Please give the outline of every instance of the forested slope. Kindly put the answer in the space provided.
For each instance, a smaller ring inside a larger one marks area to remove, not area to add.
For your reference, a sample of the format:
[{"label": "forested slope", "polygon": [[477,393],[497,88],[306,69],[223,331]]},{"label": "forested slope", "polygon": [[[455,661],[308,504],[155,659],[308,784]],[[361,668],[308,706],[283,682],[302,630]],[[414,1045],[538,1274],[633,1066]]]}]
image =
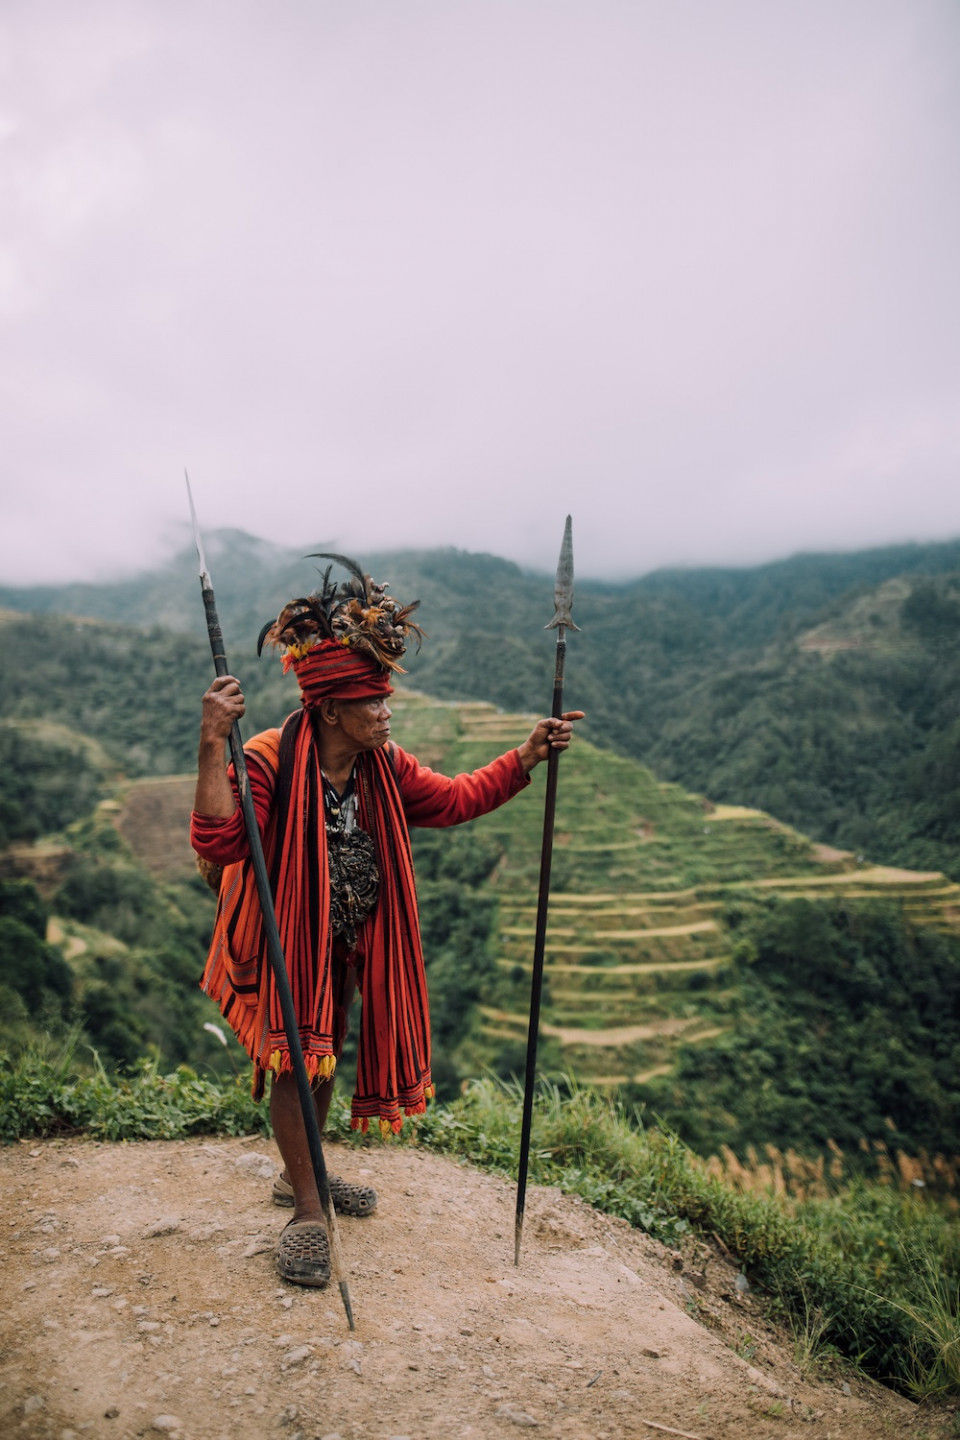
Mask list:
[{"label": "forested slope", "polygon": [[[618,586],[579,581],[575,612],[583,633],[571,637],[567,696],[589,712],[587,731],[599,744],[639,758],[659,775],[719,799],[763,808],[812,835],[887,863],[939,868],[960,879],[960,735],[955,720],[960,683],[960,543],[900,546],[848,555],[809,555],[750,569],[663,571]],[[404,598],[419,596],[428,642],[409,662],[411,683],[442,698],[487,700],[512,709],[541,710],[551,694],[551,581],[492,556],[436,551],[367,557],[367,564]],[[154,629],[144,648],[118,638],[113,686],[126,701],[110,719],[128,736],[139,729],[136,697],[143,686],[164,688],[172,665],[202,688],[206,670],[194,559],[186,553],[165,570],[109,586],[0,590],[0,604],[67,611],[147,627],[162,623],[194,634],[195,645]],[[232,530],[209,538],[229,656],[251,699],[254,725],[266,724],[289,703],[274,659],[255,660],[254,641],[261,624],[290,595],[311,587],[317,563]],[[57,621],[30,620],[21,636],[3,634],[1,664],[14,677],[0,714],[25,713],[41,693],[49,705],[90,639]],[[192,697],[181,711],[160,716],[140,763],[155,774],[180,768],[192,743]]]},{"label": "forested slope", "polygon": [[[682,767],[711,799],[704,802],[612,753],[584,746],[566,769],[557,851],[544,1043],[545,1064],[620,1086],[672,1118],[696,1144],[806,1141],[884,1135],[909,1148],[960,1150],[949,1116],[956,1115],[956,894],[938,875],[899,877],[870,867],[889,858],[953,872],[955,630],[960,606],[951,576],[904,575],[845,593],[802,623],[775,590],[779,579],[793,605],[839,588],[846,573],[840,559],[811,559],[768,571],[656,578],[618,592],[585,587],[569,661],[571,704],[589,691],[596,738],[607,741],[633,712],[659,713],[663,724],[645,739],[665,774]],[[12,1033],[25,1035],[37,1014],[67,1025],[72,1017],[108,1060],[128,1064],[136,1053],[229,1059],[202,1025],[210,1013],[192,987],[201,964],[211,902],[196,879],[150,871],[124,823],[138,779],[192,770],[199,698],[211,670],[204,640],[153,627],[7,611],[0,624],[0,745],[6,769],[0,843],[25,846],[45,904],[52,906],[73,981],[33,946],[34,988],[7,1011]],[[424,836],[416,843],[434,991],[438,1070],[445,1089],[488,1064],[505,1074],[521,1064],[540,817],[527,796],[451,843]],[[423,623],[440,620],[410,678],[441,689],[483,684],[500,699],[548,688],[551,637],[530,620],[547,586],[501,561],[448,554],[405,558],[429,583]],[[527,722],[482,703],[457,707],[399,698],[397,725],[425,761],[467,769],[519,739]],[[273,657],[259,661],[238,650],[250,711],[247,733],[283,718],[296,692]],[[831,857],[779,822],[793,810],[806,815],[810,834],[852,839],[853,854]],[[929,567],[944,559],[943,547],[864,557],[870,579],[886,565]],[[730,805],[755,793],[784,801],[777,820]],[[647,638],[629,620],[642,588]],[[790,1080],[776,1104],[759,1099],[780,1076]],[[463,607],[440,605],[457,583]],[[730,626],[750,641],[735,652]],[[13,896],[10,923],[25,924]]]}]

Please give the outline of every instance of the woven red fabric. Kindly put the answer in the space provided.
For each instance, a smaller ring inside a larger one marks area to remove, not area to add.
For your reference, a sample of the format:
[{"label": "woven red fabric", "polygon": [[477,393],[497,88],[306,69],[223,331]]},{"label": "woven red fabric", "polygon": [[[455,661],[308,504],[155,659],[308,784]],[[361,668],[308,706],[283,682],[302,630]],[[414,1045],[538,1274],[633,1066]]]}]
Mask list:
[{"label": "woven red fabric", "polygon": [[[357,956],[363,992],[357,1084],[353,1100],[354,1125],[363,1129],[374,1116],[388,1129],[399,1130],[402,1115],[421,1112],[430,1089],[429,1018],[407,825],[449,827],[493,810],[530,783],[515,749],[474,773],[448,778],[423,767],[411,756],[392,746],[357,757],[358,822],[375,840],[381,872],[381,892],[376,911],[359,930]],[[245,747],[253,799],[275,895],[278,920],[309,1074],[326,1074],[335,1045],[336,1001],[329,929],[329,887],[319,770],[303,736],[313,729],[308,715],[299,710],[278,730],[255,736]],[[202,984],[215,1001],[255,1063],[254,1094],[261,1093],[266,1068],[290,1069],[290,1059],[265,949],[261,916],[249,864],[242,815],[238,806],[230,818],[191,816],[191,840],[198,854],[225,867],[213,939]]]},{"label": "woven red fabric", "polygon": [[346,700],[372,698],[392,693],[387,672],[370,656],[338,641],[324,640],[314,645],[302,658],[296,658],[288,653],[283,656],[283,671],[293,670],[300,685],[302,703],[305,708],[317,707],[324,699],[333,698]]},{"label": "woven red fabric", "polygon": [[[400,1129],[401,1114],[422,1112],[431,1086],[429,1013],[409,838],[395,776],[385,752],[375,750],[358,757],[358,823],[373,836],[381,870],[380,898],[364,934],[358,966],[364,996],[353,1114],[359,1119],[378,1116],[393,1129]],[[250,742],[250,747],[277,776],[276,800],[264,836],[264,849],[275,897],[277,920],[307,1067],[311,1077],[328,1069],[320,1063],[334,1052],[334,1015],[328,885],[317,881],[328,873],[321,775],[311,716],[303,710],[290,717],[282,732],[270,731]],[[292,1068],[275,981],[266,957],[262,918],[250,861],[241,861],[224,870],[214,936],[203,982],[256,1065],[255,1091],[260,1090],[265,1070],[282,1073]]]}]

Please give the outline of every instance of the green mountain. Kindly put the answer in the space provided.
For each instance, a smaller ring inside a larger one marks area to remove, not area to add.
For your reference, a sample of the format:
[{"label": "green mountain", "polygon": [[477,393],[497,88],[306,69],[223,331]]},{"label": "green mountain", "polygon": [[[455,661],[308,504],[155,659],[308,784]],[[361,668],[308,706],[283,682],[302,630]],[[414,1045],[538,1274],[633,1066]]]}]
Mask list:
[{"label": "green mountain", "polygon": [[[575,612],[583,633],[570,637],[567,695],[589,713],[587,732],[598,744],[639,759],[662,777],[726,802],[762,808],[819,839],[888,863],[940,869],[960,879],[960,735],[954,721],[960,669],[957,634],[960,543],[892,547],[850,555],[802,556],[753,569],[662,571],[622,585],[579,582]],[[548,703],[552,679],[551,582],[492,556],[436,551],[366,557],[373,574],[390,580],[402,597],[419,595],[429,640],[409,664],[411,684],[441,698],[485,700],[512,709],[539,710]],[[193,669],[200,687],[209,667],[201,646],[177,645],[160,625],[203,637],[194,558],[186,552],[166,569],[108,586],[0,590],[0,602],[13,610],[58,611],[147,628],[149,650],[134,656],[134,642],[117,638],[115,686],[130,697],[130,711],[117,718],[127,732],[138,724],[132,681],[166,685],[171,665]],[[208,544],[231,664],[244,681],[255,724],[267,723],[286,702],[275,659],[255,660],[254,640],[261,624],[289,595],[310,587],[316,563],[233,530],[212,534]],[[1,637],[0,666],[15,665],[11,693],[0,698],[0,716],[25,713],[58,663],[37,653],[54,632],[33,619],[38,646]],[[157,717],[159,744],[143,736],[142,766],[156,773],[185,767],[192,744],[192,697],[181,717]],[[60,644],[82,660],[92,642],[89,623],[78,631],[53,620]]]}]

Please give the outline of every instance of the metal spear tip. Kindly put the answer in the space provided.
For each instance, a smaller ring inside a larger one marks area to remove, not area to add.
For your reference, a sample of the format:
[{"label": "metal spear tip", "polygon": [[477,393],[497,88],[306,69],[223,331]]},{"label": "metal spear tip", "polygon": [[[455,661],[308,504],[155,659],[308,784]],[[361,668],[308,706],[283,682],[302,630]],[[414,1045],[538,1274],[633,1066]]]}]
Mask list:
[{"label": "metal spear tip", "polygon": [[573,623],[571,613],[574,595],[574,580],[572,534],[572,517],[567,515],[556,575],[554,596],[555,602],[555,615],[545,629],[565,627],[576,631],[580,628]]},{"label": "metal spear tip", "polygon": [[200,577],[207,589],[210,585],[209,576],[201,535],[190,484],[188,472],[185,467],[185,478],[194,536],[200,567]]}]

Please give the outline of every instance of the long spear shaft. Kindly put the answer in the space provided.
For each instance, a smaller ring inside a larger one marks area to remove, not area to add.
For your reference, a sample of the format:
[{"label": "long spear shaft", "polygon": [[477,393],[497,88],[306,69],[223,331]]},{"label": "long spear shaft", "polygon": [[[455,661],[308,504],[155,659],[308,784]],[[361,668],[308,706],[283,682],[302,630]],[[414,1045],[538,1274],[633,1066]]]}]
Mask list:
[{"label": "long spear shaft", "polygon": [[[515,1226],[515,1266],[519,1266],[529,1157],[543,973],[560,752],[551,746],[548,753],[544,817],[527,1046],[524,1097],[519,1160]],[[555,584],[555,616],[546,629],[557,628],[557,637],[552,716],[561,719],[563,711],[563,688],[566,651],[565,629],[579,629],[572,621],[573,582],[572,521],[567,515]]]},{"label": "long spear shaft", "polygon": [[[332,1276],[338,1283],[350,1331],[355,1328],[339,1236],[323,1152],[319,1126],[299,1036],[298,1022],[289,982],[244,755],[239,725],[234,721],[229,741],[254,876],[263,919],[269,961],[272,969],[297,1086],[306,1134],[319,1196],[329,1235]],[[200,581],[208,634],[217,677],[229,674],[212,583],[207,566],[188,475],[186,483],[200,568]]]}]

